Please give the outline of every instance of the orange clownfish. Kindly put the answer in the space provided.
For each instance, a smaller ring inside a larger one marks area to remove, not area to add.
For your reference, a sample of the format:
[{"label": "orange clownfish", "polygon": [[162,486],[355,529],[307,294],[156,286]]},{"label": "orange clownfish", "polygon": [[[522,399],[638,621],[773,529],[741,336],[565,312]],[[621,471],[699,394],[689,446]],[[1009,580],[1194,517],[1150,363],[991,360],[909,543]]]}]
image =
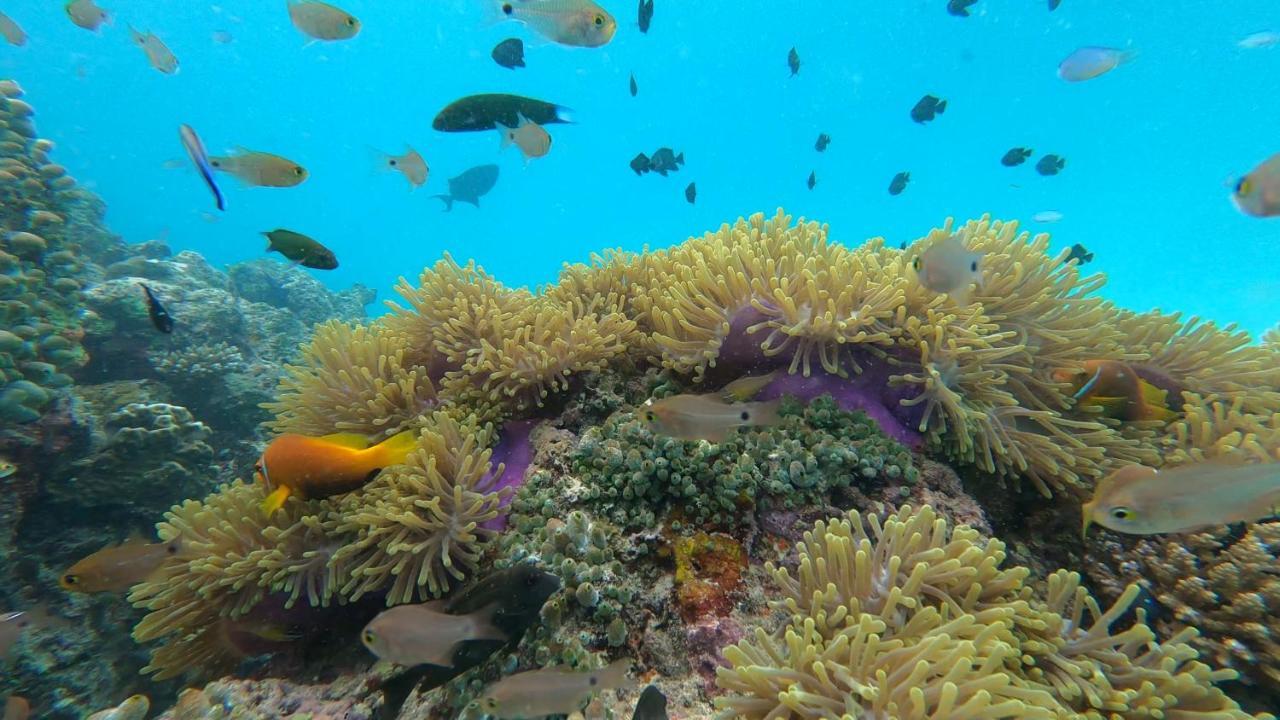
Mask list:
[{"label": "orange clownfish", "polygon": [[1177,415],[1167,407],[1167,392],[1142,379],[1127,363],[1117,360],[1096,359],[1085,361],[1080,368],[1062,368],[1053,372],[1053,377],[1056,381],[1071,384],[1077,388],[1073,396],[1079,406],[1089,405],[1099,407],[1105,416],[1129,422],[1154,420],[1168,421]]},{"label": "orange clownfish", "polygon": [[353,491],[373,480],[383,468],[403,462],[407,455],[417,447],[417,433],[407,430],[371,447],[367,438],[359,434],[341,433],[317,437],[289,434],[280,435],[268,445],[255,467],[255,479],[262,482],[269,493],[261,506],[268,516],[279,509],[292,494],[304,499],[321,498]]}]

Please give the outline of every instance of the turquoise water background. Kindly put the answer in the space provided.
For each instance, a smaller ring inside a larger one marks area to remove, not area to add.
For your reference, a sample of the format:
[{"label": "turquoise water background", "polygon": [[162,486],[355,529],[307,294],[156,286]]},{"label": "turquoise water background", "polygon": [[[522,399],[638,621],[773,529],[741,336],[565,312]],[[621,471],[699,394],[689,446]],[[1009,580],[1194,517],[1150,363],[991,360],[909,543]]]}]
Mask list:
[{"label": "turquoise water background", "polygon": [[[224,0],[216,5],[168,0],[100,0],[116,19],[98,35],[75,27],[54,0],[10,0],[1,7],[31,35],[26,48],[0,47],[0,75],[18,79],[36,108],[39,132],[59,143],[54,157],[107,201],[109,226],[133,242],[164,236],[175,249],[196,249],[218,265],[261,256],[266,244],[258,233],[281,226],[312,235],[338,253],[340,269],[317,275],[336,288],[362,281],[389,299],[397,276],[414,276],[444,251],[475,260],[510,285],[552,281],[560,266],[607,247],[668,246],[744,214],[777,209],[830,223],[833,239],[852,245],[879,234],[893,244],[916,238],[949,216],[1025,219],[1031,229],[1051,231],[1056,248],[1081,242],[1097,255],[1089,269],[1108,273],[1107,296],[1130,308],[1179,310],[1261,331],[1280,320],[1280,221],[1245,217],[1230,203],[1228,183],[1280,149],[1280,47],[1246,50],[1235,45],[1246,34],[1280,27],[1280,6],[1273,0],[1168,3],[1067,0],[1052,14],[1042,0],[980,0],[967,20],[949,16],[943,0],[833,2],[740,0],[732,3],[659,0],[649,34],[638,32],[634,0],[601,3],[619,20],[616,38],[600,49],[560,48],[515,23],[485,24],[484,0],[340,1],[364,26],[351,42],[309,44],[288,21],[284,0]],[[516,149],[500,152],[496,132],[451,134],[430,129],[435,112],[457,97],[478,92],[515,92],[573,107],[577,124],[551,126],[553,150],[526,166]],[[311,170],[307,183],[292,189],[245,188],[222,176],[229,209],[209,223],[213,201],[189,164],[167,170],[166,160],[185,158],[176,133],[179,123],[193,124],[213,153],[239,145],[289,156]],[[1138,59],[1099,79],[1072,85],[1055,77],[1058,61],[1084,44],[1136,49]],[[478,209],[460,204],[449,214],[431,197],[468,166],[500,163],[500,182]],[[402,177],[376,172],[369,146],[399,152],[407,142],[419,150],[432,168],[428,186],[411,193]],[[130,41],[126,23],[155,32],[181,59],[179,75],[161,76]],[[669,178],[633,175],[629,159],[664,145],[686,153],[687,165]],[[527,69],[506,70],[489,59],[491,47],[510,35],[525,39]],[[925,127],[912,122],[907,113],[925,92],[947,99],[947,113]],[[1036,155],[1021,168],[1003,168],[998,159],[1012,146],[1034,147]],[[1067,158],[1060,176],[1040,177],[1032,166],[1046,152]],[[887,195],[890,178],[905,169],[912,183],[900,197]],[[1059,224],[1035,225],[1030,215],[1051,209],[1065,215]],[[785,56],[794,45],[803,61],[799,75],[790,78]],[[820,131],[833,137],[825,154],[812,147]],[[697,205],[686,204],[682,191],[696,180]],[[215,30],[232,34],[229,45],[213,41]],[[640,95],[627,92],[634,71]]]}]

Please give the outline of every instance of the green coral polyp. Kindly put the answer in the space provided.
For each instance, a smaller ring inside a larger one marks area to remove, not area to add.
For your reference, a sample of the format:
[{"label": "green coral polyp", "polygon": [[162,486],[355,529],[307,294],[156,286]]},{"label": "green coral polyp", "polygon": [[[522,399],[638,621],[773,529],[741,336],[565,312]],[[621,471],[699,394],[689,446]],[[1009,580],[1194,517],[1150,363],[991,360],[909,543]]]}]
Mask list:
[{"label": "green coral polyp", "polygon": [[762,496],[765,502],[789,508],[822,501],[831,491],[880,479],[915,481],[917,474],[907,449],[884,436],[864,413],[841,411],[830,397],[824,396],[805,405],[793,400],[784,400],[780,410],[782,421],[773,427],[740,429],[723,443],[687,442],[655,433],[632,412],[621,412],[602,427],[586,431],[575,459],[575,469],[586,481],[588,498],[603,509],[610,521],[625,527],[653,527],[660,519],[654,508],[676,507],[682,516],[699,524],[732,525]]}]

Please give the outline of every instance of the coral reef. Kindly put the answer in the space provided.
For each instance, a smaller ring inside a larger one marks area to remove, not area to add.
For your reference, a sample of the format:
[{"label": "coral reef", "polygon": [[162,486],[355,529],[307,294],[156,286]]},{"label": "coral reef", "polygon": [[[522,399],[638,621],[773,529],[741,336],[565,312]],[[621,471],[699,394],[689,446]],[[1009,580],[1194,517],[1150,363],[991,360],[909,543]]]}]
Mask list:
[{"label": "coral reef", "polygon": [[1127,629],[1114,628],[1139,591],[1133,585],[1105,612],[1080,584],[1079,575],[1061,570],[1049,577],[1042,596],[1025,583],[1030,572],[1021,567],[1003,568],[1004,547],[997,539],[985,541],[965,525],[951,529],[929,508],[903,508],[882,520],[852,512],[844,519],[818,523],[804,538],[796,571],[769,567],[785,598],[774,607],[789,617],[787,624],[773,635],[762,629],[724,652],[731,666],[718,672],[718,684],[730,694],[715,700],[724,717],[1058,718],[1063,717],[1155,718],[1181,716],[1247,718],[1214,684],[1235,677],[1235,671],[1215,670],[1197,661],[1190,629],[1160,643],[1140,615]]}]

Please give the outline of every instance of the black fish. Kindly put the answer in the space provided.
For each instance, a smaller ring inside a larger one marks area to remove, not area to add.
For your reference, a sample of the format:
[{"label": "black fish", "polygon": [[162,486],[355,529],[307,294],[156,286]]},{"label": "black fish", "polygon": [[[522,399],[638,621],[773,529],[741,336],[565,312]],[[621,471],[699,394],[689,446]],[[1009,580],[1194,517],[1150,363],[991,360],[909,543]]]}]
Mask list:
[{"label": "black fish", "polygon": [[825,133],[820,133],[815,144],[815,149],[819,152],[823,152],[828,146],[831,139],[829,135]]},{"label": "black fish", "polygon": [[639,28],[642,33],[646,33],[650,27],[654,9],[654,0],[639,0],[638,18]]},{"label": "black fish", "polygon": [[944,113],[947,104],[947,100],[942,100],[934,96],[926,94],[915,104],[910,113],[911,118],[918,123],[923,123],[934,120],[936,116]]},{"label": "black fish", "polygon": [[516,647],[528,629],[538,622],[543,605],[562,586],[559,577],[529,565],[519,565],[487,576],[471,587],[447,601],[443,611],[448,614],[464,615],[493,607],[490,622],[507,636],[507,640],[464,640],[455,647],[452,657],[452,667],[422,665],[411,668],[383,683],[383,698],[382,717],[388,720],[396,718],[409,694],[417,687],[422,693],[439,686],[486,660],[504,647],[511,649]]},{"label": "black fish", "polygon": [[1065,159],[1053,154],[1049,154],[1042,157],[1037,163],[1035,167],[1038,173],[1044,176],[1050,176],[1055,175],[1065,167]]},{"label": "black fish", "polygon": [[667,708],[667,697],[654,685],[648,685],[641,694],[631,720],[668,720]]},{"label": "black fish", "polygon": [[568,108],[539,100],[510,94],[480,94],[460,98],[441,110],[433,120],[433,129],[446,132],[460,132],[494,130],[498,123],[513,128],[520,126],[519,116],[522,115],[529,120],[540,125],[571,122]]},{"label": "black fish", "polygon": [[455,201],[466,202],[479,208],[479,199],[490,191],[496,184],[500,168],[496,165],[491,164],[470,168],[458,176],[448,180],[449,192],[445,194],[432,196],[444,200],[446,211],[450,211]]},{"label": "black fish", "polygon": [[680,165],[685,163],[683,151],[677,155],[671,148],[663,147],[656,150],[649,159],[649,170],[659,173],[661,176],[666,177],[668,172],[673,172],[678,170]]},{"label": "black fish", "polygon": [[502,41],[493,48],[491,55],[494,61],[499,65],[505,68],[512,69],[519,67],[526,67],[524,60],[524,46],[521,39],[512,37]]},{"label": "black fish", "polygon": [[1076,243],[1070,249],[1070,254],[1064,259],[1064,264],[1074,261],[1079,265],[1083,265],[1093,260],[1094,254],[1086,249],[1082,244]]},{"label": "black fish", "polygon": [[807,184],[809,190],[813,190],[816,185],[816,171],[812,171],[808,177]]},{"label": "black fish", "polygon": [[691,182],[685,189],[685,198],[689,204],[694,204],[696,199],[696,182]]},{"label": "black fish", "polygon": [[637,154],[632,160],[629,165],[638,177],[639,176],[650,171],[650,159],[642,152]]},{"label": "black fish", "polygon": [[796,50],[793,46],[789,51],[787,60],[792,76],[798,74],[800,67],[800,60]]},{"label": "black fish", "polygon": [[151,289],[147,285],[139,283],[144,291],[147,302],[149,316],[153,325],[159,332],[167,334],[172,332],[174,328],[174,320]]},{"label": "black fish", "polygon": [[337,269],[339,263],[334,253],[317,241],[305,235],[284,228],[262,233],[269,239],[268,252],[275,251],[292,261],[309,268],[323,270]]},{"label": "black fish", "polygon": [[1049,11],[1053,11],[1057,9],[1061,4],[1061,0],[1048,0],[1048,7]]},{"label": "black fish", "polygon": [[969,17],[970,15],[968,8],[975,4],[979,0],[950,0],[947,4],[947,12],[953,16],[962,17]]},{"label": "black fish", "polygon": [[1032,149],[1020,147],[1016,147],[1007,151],[1001,159],[1001,164],[1007,167],[1013,167],[1023,164],[1033,153]]},{"label": "black fish", "polygon": [[634,97],[638,94],[638,87],[633,73],[630,77],[630,83],[629,87],[631,96]]},{"label": "black fish", "polygon": [[904,191],[910,179],[910,173],[904,171],[896,174],[893,178],[888,189],[889,194],[894,195],[899,195]]}]

